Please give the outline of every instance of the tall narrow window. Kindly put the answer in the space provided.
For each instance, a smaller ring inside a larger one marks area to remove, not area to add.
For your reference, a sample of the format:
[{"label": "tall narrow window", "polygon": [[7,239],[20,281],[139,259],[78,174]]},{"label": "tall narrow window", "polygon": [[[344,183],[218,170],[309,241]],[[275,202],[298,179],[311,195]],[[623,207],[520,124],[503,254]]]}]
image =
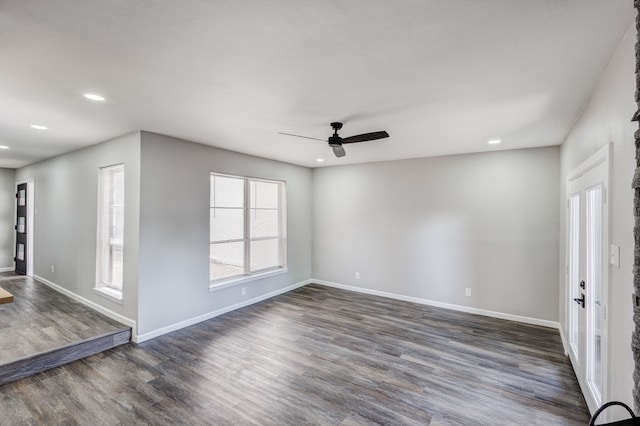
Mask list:
[{"label": "tall narrow window", "polygon": [[283,182],[215,174],[211,174],[210,183],[210,279],[213,287],[228,281],[284,269],[286,265],[285,187]]},{"label": "tall narrow window", "polygon": [[98,236],[97,265],[97,281],[96,288],[100,291],[118,299],[122,299],[123,277],[124,221],[124,165],[117,165],[100,169],[99,184]]}]

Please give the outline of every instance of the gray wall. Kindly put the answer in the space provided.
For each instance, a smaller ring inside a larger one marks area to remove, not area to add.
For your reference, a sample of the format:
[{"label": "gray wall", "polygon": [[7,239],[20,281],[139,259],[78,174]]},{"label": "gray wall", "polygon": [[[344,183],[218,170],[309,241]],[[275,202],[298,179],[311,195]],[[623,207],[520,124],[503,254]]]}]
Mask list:
[{"label": "gray wall", "polygon": [[15,195],[16,191],[15,184],[15,170],[12,169],[0,168],[0,200],[3,200],[0,203],[0,269],[10,268],[13,269],[14,265],[13,259],[14,255],[14,233],[15,211]]},{"label": "gray wall", "polygon": [[[559,147],[544,148],[430,158],[314,169],[314,216],[313,275],[316,279],[446,303],[551,321],[558,321],[558,207]],[[466,287],[472,288],[472,297],[465,297]],[[355,279],[355,272],[361,272],[360,280]]]},{"label": "gray wall", "polygon": [[[35,179],[34,266],[34,275],[41,277],[95,303],[133,320],[137,317],[137,305],[139,198],[140,133],[136,132],[116,139],[18,169],[16,173],[16,181]],[[99,168],[120,163],[125,163],[125,255],[123,295],[123,303],[120,304],[94,293],[96,278],[96,245],[98,180]],[[55,272],[51,272],[51,265],[55,266]]]},{"label": "gray wall", "polygon": [[562,328],[566,333],[567,327],[565,313],[567,300],[564,269],[565,261],[565,221],[566,179],[568,173],[607,143],[613,143],[613,156],[610,175],[610,242],[621,247],[619,268],[610,267],[609,319],[610,359],[610,400],[620,400],[632,406],[633,370],[633,361],[631,349],[631,337],[633,329],[632,306],[633,278],[632,274],[633,258],[633,194],[631,183],[635,166],[634,132],[638,125],[630,121],[637,107],[634,101],[635,84],[634,65],[635,26],[631,25],[594,91],[585,111],[561,146],[561,173],[560,177],[561,193],[561,247],[559,264],[563,266],[560,275],[560,295],[559,306]]},{"label": "gray wall", "polygon": [[[142,132],[141,178],[139,286],[140,299],[138,333],[144,334],[207,314],[231,305],[308,280],[311,276],[311,239],[312,217],[311,207],[312,173],[310,169],[228,151],[152,133]],[[209,176],[210,172],[216,172],[286,181],[287,197],[288,273],[250,282],[245,285],[209,292]],[[240,287],[246,287],[247,295],[242,297]]]}]

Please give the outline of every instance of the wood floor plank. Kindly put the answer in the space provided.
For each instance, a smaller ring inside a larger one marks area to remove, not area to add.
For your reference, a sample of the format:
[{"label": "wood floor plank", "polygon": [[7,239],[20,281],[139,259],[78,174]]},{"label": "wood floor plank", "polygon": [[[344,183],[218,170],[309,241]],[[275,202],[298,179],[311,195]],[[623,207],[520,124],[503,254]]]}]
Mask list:
[{"label": "wood floor plank", "polygon": [[0,305],[0,366],[40,353],[46,352],[110,333],[129,329],[129,328],[44,285],[24,275],[16,275],[12,272],[2,272],[0,276],[0,285],[14,295],[14,303]]},{"label": "wood floor plank", "polygon": [[316,425],[550,425],[585,425],[590,418],[557,330],[397,301],[314,285],[308,286],[138,345],[127,344],[39,375],[0,387],[0,412],[7,423],[75,424]]}]

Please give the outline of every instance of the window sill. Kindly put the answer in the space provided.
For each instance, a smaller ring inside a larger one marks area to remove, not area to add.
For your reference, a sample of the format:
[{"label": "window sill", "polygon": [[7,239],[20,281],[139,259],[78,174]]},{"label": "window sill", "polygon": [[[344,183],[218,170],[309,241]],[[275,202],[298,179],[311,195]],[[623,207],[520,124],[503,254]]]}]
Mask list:
[{"label": "window sill", "polygon": [[123,297],[121,292],[108,287],[96,287],[93,289],[95,293],[112,301],[119,304],[122,304]]},{"label": "window sill", "polygon": [[259,273],[253,275],[238,277],[233,278],[229,280],[214,283],[210,283],[209,290],[211,292],[231,287],[238,285],[243,284],[256,280],[278,275],[285,273],[289,270],[285,267],[280,268]]}]

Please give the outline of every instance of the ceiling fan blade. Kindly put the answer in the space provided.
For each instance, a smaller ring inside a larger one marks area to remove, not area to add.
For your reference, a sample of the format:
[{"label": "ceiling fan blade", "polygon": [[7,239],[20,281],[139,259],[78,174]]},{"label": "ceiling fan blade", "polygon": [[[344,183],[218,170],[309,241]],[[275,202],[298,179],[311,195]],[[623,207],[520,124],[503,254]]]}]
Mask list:
[{"label": "ceiling fan blade", "polygon": [[347,154],[346,153],[343,147],[339,145],[337,146],[332,146],[333,151],[336,157],[341,158],[339,157],[343,157]]},{"label": "ceiling fan blade", "polygon": [[278,132],[278,134],[290,136],[296,137],[309,139],[322,141],[326,143],[326,139],[321,139],[299,135],[287,133],[282,132]]},{"label": "ceiling fan blade", "polygon": [[380,139],[389,137],[389,134],[385,131],[378,131],[380,132],[375,132],[362,134],[348,137],[342,139],[342,143],[352,143],[368,141]]}]

